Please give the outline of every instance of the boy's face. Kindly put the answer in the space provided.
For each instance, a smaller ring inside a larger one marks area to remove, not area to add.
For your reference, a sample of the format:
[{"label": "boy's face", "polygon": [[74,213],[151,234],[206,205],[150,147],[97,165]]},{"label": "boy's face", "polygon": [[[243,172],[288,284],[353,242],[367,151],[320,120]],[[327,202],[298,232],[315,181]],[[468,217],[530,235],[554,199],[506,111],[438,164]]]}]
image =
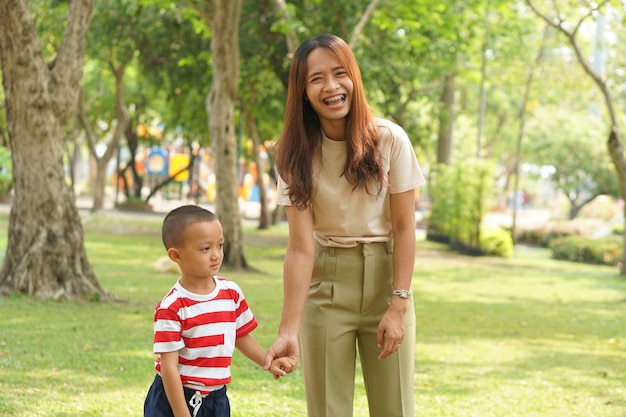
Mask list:
[{"label": "boy's face", "polygon": [[217,274],[222,263],[224,254],[223,249],[224,241],[223,230],[220,222],[216,220],[209,222],[202,222],[193,224],[187,227],[184,232],[184,245],[168,250],[168,254],[179,266],[183,275],[190,278],[196,278],[203,279],[213,276]]}]

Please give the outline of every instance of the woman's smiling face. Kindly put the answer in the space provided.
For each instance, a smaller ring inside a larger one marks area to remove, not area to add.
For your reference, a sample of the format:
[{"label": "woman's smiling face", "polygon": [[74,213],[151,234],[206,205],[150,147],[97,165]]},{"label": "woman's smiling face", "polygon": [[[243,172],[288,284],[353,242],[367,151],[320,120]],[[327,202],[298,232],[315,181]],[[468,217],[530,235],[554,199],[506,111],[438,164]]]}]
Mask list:
[{"label": "woman's smiling face", "polygon": [[323,128],[327,125],[337,121],[345,122],[345,118],[351,110],[351,99],[354,86],[345,69],[331,50],[325,47],[319,47],[312,50],[308,55],[306,61],[307,65],[306,96],[319,118]]}]

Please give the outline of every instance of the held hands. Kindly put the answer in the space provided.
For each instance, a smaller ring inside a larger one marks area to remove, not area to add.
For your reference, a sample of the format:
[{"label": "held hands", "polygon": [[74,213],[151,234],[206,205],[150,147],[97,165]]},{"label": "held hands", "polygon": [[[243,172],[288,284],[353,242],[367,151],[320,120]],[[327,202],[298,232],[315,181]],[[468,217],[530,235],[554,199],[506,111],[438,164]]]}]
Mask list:
[{"label": "held hands", "polygon": [[274,379],[277,380],[282,376],[285,376],[289,373],[291,373],[296,370],[298,358],[295,356],[291,356],[289,357],[283,357],[272,360],[268,371],[273,374]]},{"label": "held hands", "polygon": [[273,374],[275,379],[292,372],[296,369],[299,356],[299,344],[297,335],[289,336],[279,335],[275,340],[266,353],[264,369],[269,371]]}]

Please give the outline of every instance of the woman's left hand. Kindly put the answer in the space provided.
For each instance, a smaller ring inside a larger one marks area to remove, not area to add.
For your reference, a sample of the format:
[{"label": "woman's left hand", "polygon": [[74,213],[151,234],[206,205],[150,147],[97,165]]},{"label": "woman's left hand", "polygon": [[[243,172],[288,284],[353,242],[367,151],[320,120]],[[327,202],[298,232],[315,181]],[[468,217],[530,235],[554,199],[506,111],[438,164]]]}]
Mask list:
[{"label": "woman's left hand", "polygon": [[378,327],[377,340],[377,347],[382,350],[377,359],[383,359],[396,352],[399,348],[404,338],[405,331],[404,326],[404,318],[407,307],[407,300],[397,298],[393,300],[383,317]]}]

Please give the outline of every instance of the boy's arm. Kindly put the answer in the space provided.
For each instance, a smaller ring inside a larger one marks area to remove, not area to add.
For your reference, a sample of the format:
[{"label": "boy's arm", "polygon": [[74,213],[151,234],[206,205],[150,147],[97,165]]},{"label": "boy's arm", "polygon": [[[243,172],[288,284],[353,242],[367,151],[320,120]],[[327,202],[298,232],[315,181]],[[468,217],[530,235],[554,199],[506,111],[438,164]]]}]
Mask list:
[{"label": "boy's arm", "polygon": [[[248,358],[262,367],[264,366],[266,353],[250,333],[237,339],[235,343],[236,348],[244,354]],[[292,361],[286,357],[282,362],[274,361],[268,370],[273,374],[275,379],[277,379],[281,376],[284,376],[288,373],[293,372],[296,366],[295,360]]]},{"label": "boy's arm", "polygon": [[254,339],[250,333],[236,339],[235,343],[235,347],[251,360],[263,368],[265,357],[265,352],[255,339]]},{"label": "boy's arm", "polygon": [[175,417],[191,417],[184,394],[183,386],[181,380],[179,372],[179,359],[178,352],[179,351],[160,353],[161,361],[161,367],[160,371],[166,395],[172,410]]},{"label": "boy's arm", "polygon": [[[264,366],[265,358],[266,353],[250,333],[237,339],[235,345],[244,355],[262,367]],[[266,370],[273,374],[275,379],[279,379],[280,377],[292,372],[297,368],[297,357],[281,357],[283,358],[274,359]]]}]

